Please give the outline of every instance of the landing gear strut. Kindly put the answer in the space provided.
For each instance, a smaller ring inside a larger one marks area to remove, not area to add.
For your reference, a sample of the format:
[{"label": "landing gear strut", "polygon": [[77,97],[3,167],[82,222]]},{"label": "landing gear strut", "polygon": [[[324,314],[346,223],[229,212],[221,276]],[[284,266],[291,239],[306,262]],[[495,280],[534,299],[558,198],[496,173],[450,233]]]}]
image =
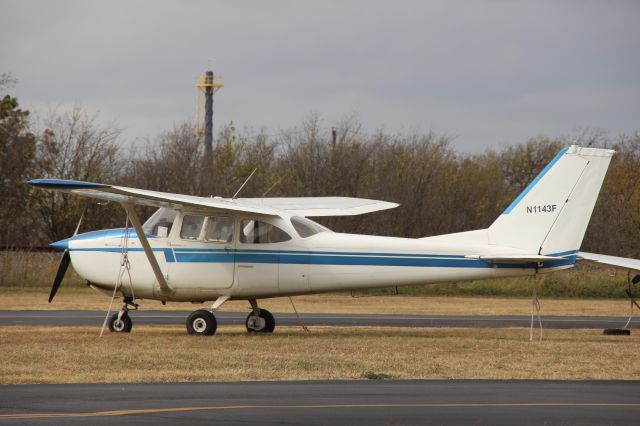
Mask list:
[{"label": "landing gear strut", "polygon": [[252,307],[252,312],[246,317],[246,328],[248,332],[253,332],[270,333],[274,331],[275,327],[275,320],[272,314],[268,310],[259,308],[255,299],[250,299],[249,301]]},{"label": "landing gear strut", "polygon": [[132,326],[132,321],[128,314],[129,310],[137,310],[138,306],[136,303],[134,303],[132,298],[127,296],[123,300],[123,305],[120,311],[114,314],[109,318],[108,324],[110,332],[124,332],[126,333],[131,332]]},{"label": "landing gear strut", "polygon": [[[217,321],[214,312],[224,303],[231,298],[228,296],[219,296],[210,309],[200,309],[193,312],[188,316],[186,323],[187,331],[189,335],[193,335],[210,336],[215,334],[217,327]],[[253,311],[248,315],[245,322],[247,331],[253,333],[270,333],[274,331],[275,327],[275,320],[272,314],[268,310],[259,308],[256,299],[249,299]]]}]

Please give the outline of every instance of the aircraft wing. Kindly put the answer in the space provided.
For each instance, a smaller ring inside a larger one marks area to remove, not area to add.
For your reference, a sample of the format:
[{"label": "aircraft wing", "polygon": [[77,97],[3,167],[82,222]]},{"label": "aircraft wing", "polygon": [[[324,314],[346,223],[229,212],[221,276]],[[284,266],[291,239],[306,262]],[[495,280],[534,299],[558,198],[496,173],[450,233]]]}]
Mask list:
[{"label": "aircraft wing", "polygon": [[182,207],[180,206],[219,211],[238,211],[269,215],[280,215],[274,209],[266,207],[253,207],[241,205],[234,200],[227,200],[219,198],[209,198],[145,190],[119,186],[80,181],[52,179],[35,179],[28,182],[31,186],[109,201],[124,203],[132,203],[140,205],[159,207]]},{"label": "aircraft wing", "polygon": [[597,254],[585,252],[579,252],[577,260],[581,262],[587,261],[585,262],[592,263],[601,265],[603,264],[617,267],[627,269],[635,270],[640,271],[640,260],[636,259],[611,256],[607,255]]},{"label": "aircraft wing", "polygon": [[356,215],[395,207],[399,204],[381,201],[356,198],[340,197],[261,198],[226,199],[218,197],[201,197],[154,191],[82,181],[51,179],[35,179],[28,182],[31,186],[109,201],[138,204],[147,206],[176,208],[183,206],[202,210],[244,212],[261,215],[280,216],[283,211],[293,215],[308,216],[333,216]]}]

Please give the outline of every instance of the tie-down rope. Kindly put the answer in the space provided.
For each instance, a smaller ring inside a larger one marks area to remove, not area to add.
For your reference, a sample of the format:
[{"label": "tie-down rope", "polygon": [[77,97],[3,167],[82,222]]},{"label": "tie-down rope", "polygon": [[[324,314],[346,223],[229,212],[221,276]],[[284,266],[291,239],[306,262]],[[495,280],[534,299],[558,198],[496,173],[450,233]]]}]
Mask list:
[{"label": "tie-down rope", "polygon": [[135,300],[135,296],[130,271],[130,262],[128,256],[129,228],[129,216],[127,212],[124,233],[120,264],[120,268],[108,310],[101,329],[100,337],[102,337],[107,324],[118,289],[122,286],[122,282],[125,272],[128,276],[130,289],[131,289],[132,299]]}]

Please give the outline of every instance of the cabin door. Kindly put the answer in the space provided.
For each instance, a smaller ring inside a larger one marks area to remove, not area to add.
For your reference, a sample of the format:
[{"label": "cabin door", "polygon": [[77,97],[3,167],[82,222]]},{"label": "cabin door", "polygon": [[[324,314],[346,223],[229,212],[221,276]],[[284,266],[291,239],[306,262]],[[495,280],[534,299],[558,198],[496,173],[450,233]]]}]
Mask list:
[{"label": "cabin door", "polygon": [[230,288],[234,282],[235,260],[234,219],[230,216],[219,215],[207,216],[192,214],[183,214],[180,226],[180,231],[175,233],[171,245],[174,258],[169,260],[169,283],[177,289],[209,290]]},{"label": "cabin door", "polygon": [[291,239],[287,233],[273,224],[266,221],[251,219],[241,219],[239,223],[239,242],[237,246],[236,263],[236,281],[240,294],[256,296],[272,296],[278,294],[278,265],[282,243]]}]

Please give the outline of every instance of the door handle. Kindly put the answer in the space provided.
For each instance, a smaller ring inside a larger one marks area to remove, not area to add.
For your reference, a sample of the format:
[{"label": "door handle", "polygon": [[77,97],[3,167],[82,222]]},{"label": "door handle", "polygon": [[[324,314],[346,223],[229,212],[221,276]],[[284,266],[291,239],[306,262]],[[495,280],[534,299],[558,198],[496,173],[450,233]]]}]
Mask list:
[{"label": "door handle", "polygon": [[240,264],[238,264],[237,267],[240,268],[254,268],[254,265]]}]

